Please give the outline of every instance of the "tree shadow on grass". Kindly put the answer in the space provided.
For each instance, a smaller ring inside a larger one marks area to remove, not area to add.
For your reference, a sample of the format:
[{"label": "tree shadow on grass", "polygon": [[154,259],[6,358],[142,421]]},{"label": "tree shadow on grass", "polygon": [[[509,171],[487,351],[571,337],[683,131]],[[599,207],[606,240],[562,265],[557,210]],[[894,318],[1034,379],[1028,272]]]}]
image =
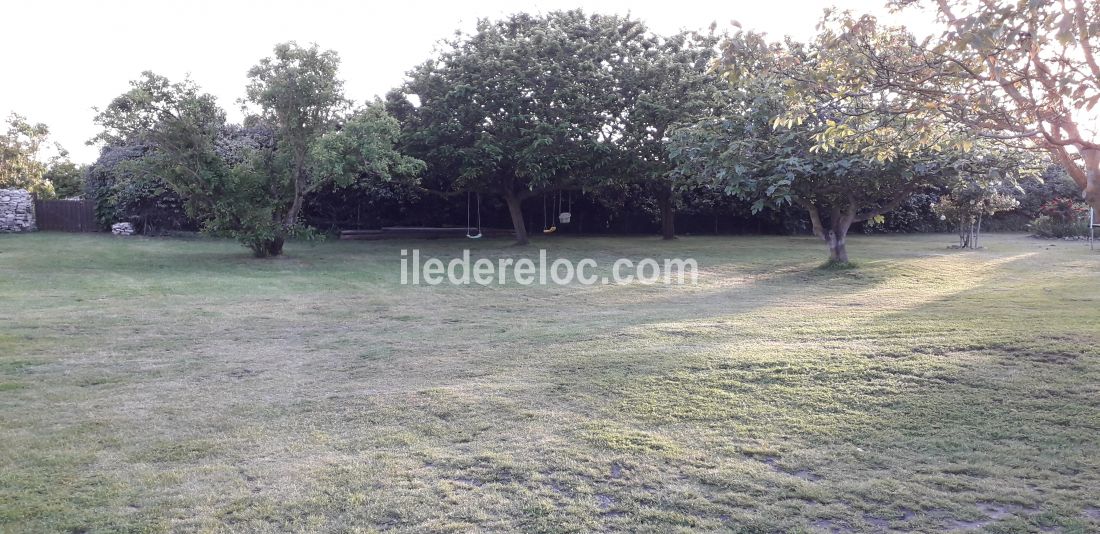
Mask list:
[{"label": "tree shadow on grass", "polygon": [[[946,292],[899,309],[841,317],[831,329],[798,331],[774,344],[779,335],[729,344],[725,353],[713,351],[694,365],[683,365],[634,380],[604,416],[638,425],[640,421],[658,437],[674,431],[680,443],[724,442],[747,458],[784,462],[786,473],[813,473],[816,479],[799,485],[829,510],[823,520],[843,529],[878,531],[882,520],[903,531],[998,526],[1005,528],[1084,528],[1090,519],[1081,513],[1097,496],[1100,451],[1092,438],[1100,429],[1100,404],[1087,384],[1100,380],[1095,326],[1100,316],[1073,300],[1089,282],[1079,277],[1051,281],[1029,291],[997,292],[1003,281],[984,280],[962,291]],[[672,469],[701,483],[712,476],[686,462]],[[779,503],[786,491],[781,484],[764,491]],[[1064,302],[1065,313],[1050,314],[1049,300]],[[990,300],[1011,300],[1018,306],[990,307]],[[723,490],[704,484],[719,500]],[[1046,300],[1047,308],[1028,306]]]}]

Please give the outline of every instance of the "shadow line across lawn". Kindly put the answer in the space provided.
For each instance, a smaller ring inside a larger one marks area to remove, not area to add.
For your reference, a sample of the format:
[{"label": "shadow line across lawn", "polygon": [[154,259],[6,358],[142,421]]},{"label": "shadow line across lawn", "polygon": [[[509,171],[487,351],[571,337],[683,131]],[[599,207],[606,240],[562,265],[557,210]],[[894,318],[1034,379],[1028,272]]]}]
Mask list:
[{"label": "shadow line across lawn", "polygon": [[[886,308],[860,302],[856,311],[839,315],[828,326],[798,330],[807,320],[797,315],[772,323],[775,332],[713,346],[704,359],[662,375],[632,378],[623,402],[613,404],[601,417],[618,420],[654,443],[704,450],[726,447],[744,458],[755,459],[790,479],[769,488],[764,481],[754,488],[779,503],[781,512],[817,518],[811,525],[827,530],[875,530],[887,526],[910,531],[993,527],[1025,530],[1041,528],[1084,528],[1097,496],[1100,451],[1092,438],[1100,428],[1100,405],[1093,388],[1080,386],[1099,379],[1095,308],[1071,303],[1088,283],[1087,273],[1046,281],[1039,287],[1016,286],[1008,297],[1002,292],[1006,277],[994,269],[1008,269],[1031,256],[1023,255],[989,263],[985,274],[972,273],[967,288],[939,291],[918,303]],[[709,501],[726,486],[745,487],[724,474],[744,471],[707,457],[682,462],[677,468],[690,480],[720,479],[722,483],[701,484]],[[735,328],[738,320],[720,316],[686,321],[687,332],[718,321]],[[891,285],[888,279],[875,288],[843,296],[864,301]],[[1050,302],[1065,306],[1063,313],[1050,315]],[[753,522],[756,514],[745,514],[737,522]],[[1007,300],[1015,306],[992,306],[991,302]]]}]

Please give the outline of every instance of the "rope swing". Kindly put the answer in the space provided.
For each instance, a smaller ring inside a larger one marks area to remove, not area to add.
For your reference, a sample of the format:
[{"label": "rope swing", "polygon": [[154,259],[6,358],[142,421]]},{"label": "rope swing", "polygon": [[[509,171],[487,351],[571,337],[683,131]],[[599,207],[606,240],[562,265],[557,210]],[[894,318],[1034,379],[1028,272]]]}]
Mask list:
[{"label": "rope swing", "polygon": [[565,211],[561,211],[561,195],[559,191],[559,204],[558,208],[559,213],[558,218],[560,224],[569,224],[571,221],[571,191],[568,195],[568,206]]},{"label": "rope swing", "polygon": [[480,202],[480,193],[476,194],[477,234],[472,233],[473,229],[471,225],[471,192],[467,191],[467,230],[466,237],[473,239],[482,238]]},{"label": "rope swing", "polygon": [[[557,231],[557,226],[553,224],[553,219],[549,217],[547,210],[546,196],[544,193],[543,200],[543,205],[544,225],[543,234],[551,234]],[[559,204],[560,202],[560,193],[559,195]]]},{"label": "rope swing", "polygon": [[[549,215],[547,208],[546,195],[543,196],[543,211],[544,225],[543,234],[552,234],[558,230],[555,220],[559,224],[569,224],[571,221],[571,193],[568,194],[568,206],[563,211],[563,196],[561,190],[557,191],[556,208],[555,212],[559,214],[555,217]],[[550,205],[553,209],[555,201],[551,193]]]}]

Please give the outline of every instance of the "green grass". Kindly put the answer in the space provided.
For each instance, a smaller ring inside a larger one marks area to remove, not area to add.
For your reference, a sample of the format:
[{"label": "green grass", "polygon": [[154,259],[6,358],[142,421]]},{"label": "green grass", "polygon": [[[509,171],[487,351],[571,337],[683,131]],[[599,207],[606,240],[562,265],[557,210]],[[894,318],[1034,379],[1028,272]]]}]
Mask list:
[{"label": "green grass", "polygon": [[[1039,241],[1015,235],[989,236],[982,251],[950,251],[951,236],[855,237],[848,242],[855,269],[821,270],[825,247],[812,238],[544,239],[525,251],[496,240],[291,244],[285,259],[255,260],[233,242],[41,234],[0,237],[0,532],[191,531],[608,531],[869,532],[895,531],[1084,532],[1100,530],[1100,253],[1081,243]],[[696,286],[414,287],[398,285],[399,248],[414,246],[434,256],[453,257],[466,245],[489,257],[532,254],[545,245],[553,256],[594,257],[607,267],[615,257],[695,257],[702,270]]]}]

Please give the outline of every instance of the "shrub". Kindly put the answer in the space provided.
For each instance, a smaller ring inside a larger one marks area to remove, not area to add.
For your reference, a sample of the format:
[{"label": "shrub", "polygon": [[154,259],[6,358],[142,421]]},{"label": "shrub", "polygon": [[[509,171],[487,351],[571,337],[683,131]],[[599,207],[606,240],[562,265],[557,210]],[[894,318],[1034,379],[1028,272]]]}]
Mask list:
[{"label": "shrub", "polygon": [[1081,218],[1067,221],[1061,221],[1050,215],[1040,215],[1040,216],[1032,222],[1031,227],[1033,234],[1040,237],[1053,238],[1078,237],[1088,235],[1088,222]]},{"label": "shrub", "polygon": [[1088,210],[1087,206],[1079,203],[1070,198],[1063,197],[1050,200],[1044,204],[1040,209],[1040,213],[1050,218],[1053,222],[1063,224],[1079,221]]},{"label": "shrub", "polygon": [[136,143],[125,145],[111,145],[104,147],[98,160],[86,169],[83,179],[86,198],[95,202],[95,210],[98,221],[105,229],[115,222],[132,222],[141,233],[148,234],[181,229],[196,229],[196,223],[185,214],[181,198],[159,177],[147,171],[140,163],[152,148],[148,145]]}]

